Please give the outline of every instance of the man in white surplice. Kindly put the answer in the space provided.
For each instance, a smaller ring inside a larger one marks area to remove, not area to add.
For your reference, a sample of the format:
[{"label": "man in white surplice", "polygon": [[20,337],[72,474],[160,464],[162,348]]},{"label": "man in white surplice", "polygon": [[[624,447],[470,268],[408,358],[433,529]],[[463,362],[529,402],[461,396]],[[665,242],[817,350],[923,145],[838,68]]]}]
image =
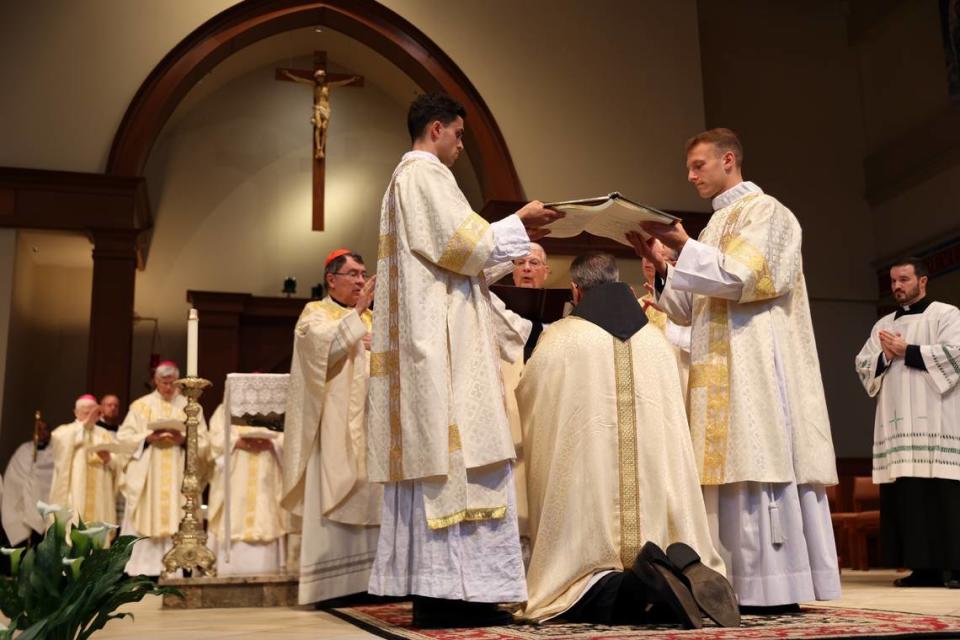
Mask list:
[{"label": "man in white surplice", "polygon": [[[172,534],[177,532],[183,515],[181,487],[186,459],[184,425],[187,400],[173,383],[181,376],[178,367],[170,360],[159,364],[154,373],[155,390],[131,403],[128,413],[117,432],[117,440],[133,452],[124,472],[121,487],[126,503],[122,534],[148,537],[135,545],[126,569],[128,574],[156,576],[162,573],[162,557],[172,546]],[[201,411],[198,415],[198,463],[203,471],[209,460],[209,441],[207,427]]]},{"label": "man in white surplice", "polygon": [[496,340],[491,318],[491,302],[483,268],[528,254],[530,239],[525,225],[536,228],[561,216],[535,201],[501,221],[491,224],[473,212],[450,170],[463,148],[464,108],[446,95],[430,94],[417,97],[407,115],[413,150],[404,155],[394,173],[382,202],[368,416],[368,468],[371,481],[386,482],[381,530],[369,591],[381,595],[414,595],[414,624],[423,627],[498,625],[511,619],[496,608],[495,603],[525,601],[526,593],[517,524],[512,463],[514,447],[505,409]]},{"label": "man in white surplice", "polygon": [[296,325],[285,422],[284,479],[282,505],[302,521],[299,586],[299,604],[311,603],[365,591],[376,550],[383,486],[367,482],[365,405],[367,394],[372,296],[375,279],[368,280],[362,256],[342,248],[330,253],[325,262],[325,278],[329,293],[323,300],[307,303]]},{"label": "man in white surplice", "polygon": [[2,500],[2,524],[11,546],[19,546],[29,541],[33,544],[38,544],[46,527],[44,520],[37,508],[37,501],[48,501],[52,481],[54,466],[53,450],[50,444],[50,431],[46,423],[38,418],[35,423],[34,439],[21,444],[10,459],[4,474],[4,490]]},{"label": "man in white surplice", "polygon": [[[214,412],[209,422],[210,443],[215,465],[210,486],[208,513],[209,545],[217,557],[218,576],[245,575],[275,575],[283,572],[285,564],[285,539],[289,526],[288,516],[280,507],[282,484],[281,460],[284,434],[265,427],[231,424],[229,469],[230,477],[226,479],[225,446],[226,420],[229,414],[222,403]],[[230,481],[230,522],[231,540],[229,563],[225,556],[226,517],[224,508],[227,491],[225,484]]]},{"label": "man in white surplice", "polygon": [[672,267],[635,231],[628,236],[639,254],[655,263],[663,285],[657,301],[676,323],[691,325],[691,362],[688,394],[690,426],[707,508],[731,580],[744,606],[770,607],[838,598],[840,589],[836,550],[824,486],[837,483],[836,465],[802,267],[800,226],[790,210],[741,176],[742,146],[733,131],[716,128],[693,137],[687,144],[688,179],[703,198],[712,198],[714,213],[698,240],[689,239],[681,224],[646,223],[643,229],[680,254]]},{"label": "man in white surplice", "polygon": [[893,581],[898,587],[943,586],[960,589],[960,384],[960,310],[955,306],[928,299],[926,294],[927,266],[918,258],[907,258],[890,267],[892,292],[900,308],[878,320],[856,360],[857,372],[869,396],[877,398],[873,448],[873,480],[880,485],[881,545],[883,566],[908,567],[913,573]]}]

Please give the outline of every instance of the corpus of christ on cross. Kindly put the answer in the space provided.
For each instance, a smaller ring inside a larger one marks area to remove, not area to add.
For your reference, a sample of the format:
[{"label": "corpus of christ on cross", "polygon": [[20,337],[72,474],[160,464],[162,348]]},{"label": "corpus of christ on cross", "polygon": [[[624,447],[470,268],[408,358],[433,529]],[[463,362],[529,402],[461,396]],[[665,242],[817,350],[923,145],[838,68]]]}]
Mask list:
[{"label": "corpus of christ on cross", "polygon": [[314,90],[313,113],[311,120],[314,130],[313,153],[312,224],[313,231],[324,231],[324,202],[325,160],[327,131],[331,113],[329,98],[330,88],[343,86],[362,87],[365,79],[359,75],[328,73],[326,67],[327,57],[325,51],[315,51],[314,56],[314,66],[313,70],[280,68],[275,71],[275,80],[296,82],[312,86]]}]

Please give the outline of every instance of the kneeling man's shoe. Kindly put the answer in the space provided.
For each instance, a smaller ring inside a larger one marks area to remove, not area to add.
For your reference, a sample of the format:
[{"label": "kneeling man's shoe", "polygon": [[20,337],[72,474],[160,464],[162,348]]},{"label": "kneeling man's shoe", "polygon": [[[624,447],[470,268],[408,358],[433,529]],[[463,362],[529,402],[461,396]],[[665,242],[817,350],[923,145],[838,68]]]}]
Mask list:
[{"label": "kneeling man's shoe", "polygon": [[700,609],[717,624],[726,627],[740,627],[740,613],[736,594],[731,584],[722,574],[704,565],[698,553],[688,545],[678,542],[670,545],[666,551],[667,557],[682,573],[690,590]]},{"label": "kneeling man's shoe", "polygon": [[648,601],[654,605],[664,605],[671,611],[673,618],[687,628],[702,628],[703,623],[699,608],[691,592],[681,579],[676,575],[678,572],[664,552],[655,543],[647,542],[641,550],[634,563],[632,571],[640,580],[645,587]]}]

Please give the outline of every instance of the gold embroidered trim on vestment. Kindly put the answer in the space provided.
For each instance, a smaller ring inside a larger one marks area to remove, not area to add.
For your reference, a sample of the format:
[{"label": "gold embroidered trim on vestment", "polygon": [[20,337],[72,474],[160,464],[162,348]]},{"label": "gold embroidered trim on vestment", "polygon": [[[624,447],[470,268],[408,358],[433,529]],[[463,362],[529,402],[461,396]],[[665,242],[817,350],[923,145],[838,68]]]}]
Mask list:
[{"label": "gold embroidered trim on vestment", "polygon": [[370,356],[370,376],[375,377],[386,376],[398,368],[399,364],[398,352],[394,351],[389,351],[385,352],[372,352]]},{"label": "gold embroidered trim on vestment", "polygon": [[448,428],[448,451],[451,452],[459,451],[462,447],[461,440],[458,428],[456,424],[451,424]]},{"label": "gold embroidered trim on vestment", "polygon": [[[403,479],[402,425],[400,417],[401,405],[401,382],[399,372],[399,270],[397,257],[387,259],[388,282],[387,317],[388,333],[386,367],[388,394],[388,416],[390,429],[389,474],[390,481],[398,481]],[[396,193],[391,189],[388,205],[388,236],[394,238],[394,249],[396,233]]]},{"label": "gold embroidered trim on vestment", "polygon": [[448,243],[437,264],[442,268],[456,272],[460,272],[476,248],[483,236],[490,226],[488,222],[475,213],[470,213],[466,220],[462,223]]},{"label": "gold embroidered trim on vestment", "polygon": [[396,243],[394,236],[388,234],[379,236],[378,249],[378,260],[389,258],[394,255]]},{"label": "gold embroidered trim on vestment", "polygon": [[745,296],[751,300],[757,300],[775,297],[776,294],[771,271],[764,255],[744,238],[737,236],[731,238],[724,251],[726,255],[743,264],[752,272],[754,283],[753,292]]},{"label": "gold embroidered trim on vestment", "polygon": [[472,521],[495,520],[504,518],[507,508],[506,506],[498,506],[498,507],[467,509],[458,512],[447,516],[435,518],[428,518],[427,521],[429,529],[442,529],[464,521]]},{"label": "gold embroidered trim on vestment", "polygon": [[[257,503],[256,499],[258,491],[260,457],[259,453],[247,452],[247,460],[248,464],[245,503],[244,526],[241,538],[242,541],[251,541],[256,539],[255,530],[257,515]],[[224,535],[232,537],[232,532],[227,531]],[[225,478],[225,482],[230,482],[230,478]]]},{"label": "gold embroidered trim on vestment", "polygon": [[621,536],[620,554],[623,567],[632,567],[641,545],[639,490],[637,483],[638,473],[637,448],[637,424],[632,356],[632,346],[628,343],[613,337],[618,431],[619,457],[620,519]]}]

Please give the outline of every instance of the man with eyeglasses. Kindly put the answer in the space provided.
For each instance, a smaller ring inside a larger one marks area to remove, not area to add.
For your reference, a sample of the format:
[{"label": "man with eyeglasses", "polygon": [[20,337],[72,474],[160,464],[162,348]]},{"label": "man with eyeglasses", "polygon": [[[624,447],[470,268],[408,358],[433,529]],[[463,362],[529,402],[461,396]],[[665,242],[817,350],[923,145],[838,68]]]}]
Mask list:
[{"label": "man with eyeglasses", "polygon": [[281,506],[302,519],[302,542],[300,558],[299,604],[306,604],[366,591],[376,549],[383,491],[381,485],[367,483],[365,410],[370,362],[371,305],[376,277],[368,277],[362,256],[345,248],[331,252],[325,262],[325,280],[329,295],[306,305],[296,325],[285,425],[283,456],[284,479]]},{"label": "man with eyeglasses", "polygon": [[513,281],[516,286],[526,288],[544,288],[546,279],[550,274],[550,269],[544,249],[540,244],[531,242],[530,251],[526,256],[514,260]]}]

